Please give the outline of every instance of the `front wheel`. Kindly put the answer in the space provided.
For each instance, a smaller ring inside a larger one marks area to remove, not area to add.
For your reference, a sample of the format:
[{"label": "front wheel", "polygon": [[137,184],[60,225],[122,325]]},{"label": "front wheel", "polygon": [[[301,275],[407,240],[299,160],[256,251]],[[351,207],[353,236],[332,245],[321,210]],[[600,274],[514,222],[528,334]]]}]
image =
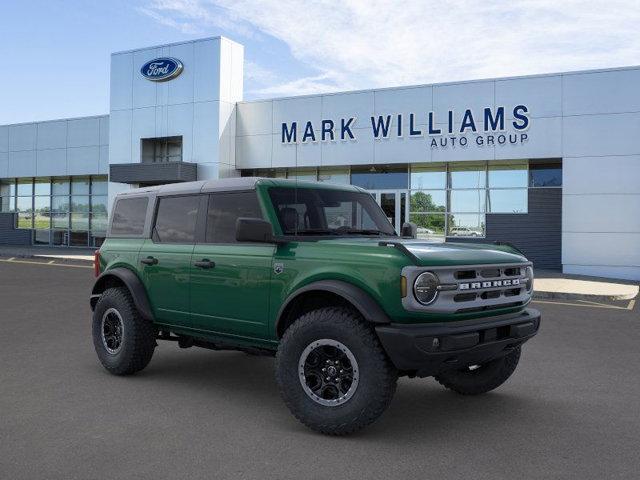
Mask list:
[{"label": "front wheel", "polygon": [[388,407],[396,388],[397,372],[385,354],[374,331],[354,312],[348,309],[328,307],[316,310],[302,316],[284,333],[276,357],[276,379],[283,399],[296,418],[311,429],[330,435],[343,435],[355,432],[376,420]]},{"label": "front wheel", "polygon": [[462,369],[446,371],[441,373],[434,378],[445,387],[462,395],[476,395],[485,393],[495,389],[504,383],[514,372],[518,364],[521,352],[520,347],[518,347],[506,355],[483,364],[468,366]]}]

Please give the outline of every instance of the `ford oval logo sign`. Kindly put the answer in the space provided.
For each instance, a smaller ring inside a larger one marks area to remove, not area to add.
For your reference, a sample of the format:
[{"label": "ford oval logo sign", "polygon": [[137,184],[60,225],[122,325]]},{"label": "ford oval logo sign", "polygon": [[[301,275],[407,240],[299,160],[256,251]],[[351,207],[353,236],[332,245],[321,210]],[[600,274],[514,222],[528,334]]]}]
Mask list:
[{"label": "ford oval logo sign", "polygon": [[151,81],[160,82],[167,81],[177,77],[182,71],[184,67],[181,61],[177,59],[169,57],[164,57],[151,60],[144,64],[140,70],[142,75],[147,79]]}]

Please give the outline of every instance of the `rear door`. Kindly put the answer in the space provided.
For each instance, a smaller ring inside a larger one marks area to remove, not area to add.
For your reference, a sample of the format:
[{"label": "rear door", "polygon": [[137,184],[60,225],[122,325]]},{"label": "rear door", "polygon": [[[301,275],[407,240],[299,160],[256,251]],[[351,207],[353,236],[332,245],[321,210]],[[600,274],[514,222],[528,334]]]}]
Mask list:
[{"label": "rear door", "polygon": [[255,190],[244,192],[225,192],[209,194],[203,242],[196,244],[192,257],[191,282],[191,310],[194,327],[205,331],[252,337],[263,336],[267,331],[270,283],[275,246],[271,244],[257,243],[238,243],[235,239],[236,220],[240,217],[263,218]]},{"label": "rear door", "polygon": [[146,240],[140,252],[139,260],[143,273],[143,279],[155,317],[157,322],[170,325],[191,327],[189,305],[191,258],[195,243],[197,219],[201,201],[206,196],[198,195],[173,196],[159,197],[152,232],[152,238]]}]

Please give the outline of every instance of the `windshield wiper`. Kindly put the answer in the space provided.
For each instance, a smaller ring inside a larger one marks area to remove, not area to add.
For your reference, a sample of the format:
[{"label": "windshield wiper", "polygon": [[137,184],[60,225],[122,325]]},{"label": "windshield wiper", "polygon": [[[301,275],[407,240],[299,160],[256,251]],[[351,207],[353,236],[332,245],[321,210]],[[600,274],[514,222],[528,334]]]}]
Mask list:
[{"label": "windshield wiper", "polygon": [[330,229],[307,229],[303,230],[300,230],[296,232],[287,232],[287,234],[296,235],[339,235],[339,233],[334,230]]}]

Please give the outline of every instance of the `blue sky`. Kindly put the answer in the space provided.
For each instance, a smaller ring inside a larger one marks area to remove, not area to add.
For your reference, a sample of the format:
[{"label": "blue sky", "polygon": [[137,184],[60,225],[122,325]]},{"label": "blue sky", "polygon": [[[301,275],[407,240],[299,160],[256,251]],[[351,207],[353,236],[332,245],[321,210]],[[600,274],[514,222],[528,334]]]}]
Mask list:
[{"label": "blue sky", "polygon": [[334,0],[312,1],[262,0],[105,0],[101,1],[57,0],[1,0],[0,5],[0,57],[4,66],[0,80],[0,124],[108,113],[110,52],[222,34],[245,45],[245,99],[345,90],[632,65],[640,64],[640,3],[635,0],[611,0],[604,2],[580,0],[522,0],[518,2],[503,0],[465,0],[397,2],[386,0]]}]

